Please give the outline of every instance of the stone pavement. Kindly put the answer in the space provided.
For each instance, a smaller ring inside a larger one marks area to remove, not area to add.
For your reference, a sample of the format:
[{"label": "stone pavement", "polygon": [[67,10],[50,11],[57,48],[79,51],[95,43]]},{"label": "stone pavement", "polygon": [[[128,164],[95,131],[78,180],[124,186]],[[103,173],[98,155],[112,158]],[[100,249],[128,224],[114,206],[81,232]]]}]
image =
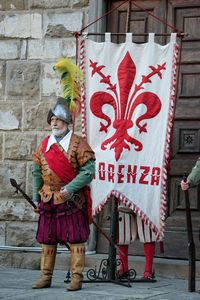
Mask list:
[{"label": "stone pavement", "polygon": [[192,293],[187,292],[188,284],[187,280],[171,278],[158,277],[156,283],[131,283],[132,287],[126,287],[112,283],[94,282],[96,283],[84,283],[82,290],[75,292],[66,292],[66,284],[64,280],[66,276],[66,272],[62,270],[55,270],[53,280],[52,287],[47,289],[33,290],[31,287],[32,283],[36,281],[41,271],[36,270],[1,267],[0,270],[0,299],[5,300],[65,300],[123,300],[145,299],[154,300],[180,300],[200,299],[200,281],[196,281],[196,292]]}]

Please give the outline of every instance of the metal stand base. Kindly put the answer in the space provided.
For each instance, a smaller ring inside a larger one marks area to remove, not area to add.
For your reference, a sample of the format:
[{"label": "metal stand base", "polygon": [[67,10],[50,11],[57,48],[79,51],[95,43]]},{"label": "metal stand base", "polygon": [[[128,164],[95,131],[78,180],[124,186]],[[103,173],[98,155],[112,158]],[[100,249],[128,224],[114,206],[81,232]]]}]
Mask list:
[{"label": "metal stand base", "polygon": [[[136,279],[136,271],[133,269],[128,270],[125,275],[121,275],[119,270],[120,263],[120,259],[116,259],[116,249],[115,245],[117,238],[117,231],[119,214],[118,211],[118,203],[117,199],[114,199],[114,207],[111,219],[111,225],[110,238],[111,242],[109,246],[109,252],[108,259],[103,259],[101,262],[98,271],[96,268],[88,270],[87,275],[88,280],[83,280],[84,283],[109,282],[116,284],[122,285],[128,287],[132,287],[130,283],[133,282],[156,282],[156,279]],[[69,270],[66,277],[64,281],[65,283],[69,283],[71,278]]]}]

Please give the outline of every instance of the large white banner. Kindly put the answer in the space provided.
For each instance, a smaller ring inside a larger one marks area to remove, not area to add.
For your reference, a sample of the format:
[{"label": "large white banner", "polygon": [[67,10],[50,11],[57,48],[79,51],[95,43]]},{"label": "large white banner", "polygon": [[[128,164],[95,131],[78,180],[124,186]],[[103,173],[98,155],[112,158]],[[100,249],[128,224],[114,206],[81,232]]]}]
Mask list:
[{"label": "large white banner", "polygon": [[178,47],[176,43],[176,35],[172,33],[170,42],[163,46],[154,42],[152,33],[148,43],[140,44],[132,43],[128,34],[126,43],[116,44],[109,41],[109,34],[106,34],[106,42],[98,43],[85,38],[81,45],[82,67],[85,73],[86,81],[83,99],[83,130],[86,134],[87,140],[95,152],[96,156],[96,174],[91,186],[94,214],[99,212],[112,195],[116,196],[121,203],[125,203],[149,225],[158,238],[163,236],[166,205],[166,190],[167,166],[169,155],[170,135],[173,121],[176,74],[176,61],[178,54]]}]

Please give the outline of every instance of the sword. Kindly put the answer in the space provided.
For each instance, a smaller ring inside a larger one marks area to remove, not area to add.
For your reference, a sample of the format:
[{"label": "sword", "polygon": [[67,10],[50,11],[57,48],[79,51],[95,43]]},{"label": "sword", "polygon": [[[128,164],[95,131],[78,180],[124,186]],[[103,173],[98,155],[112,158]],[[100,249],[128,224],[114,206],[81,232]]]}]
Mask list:
[{"label": "sword", "polygon": [[104,237],[109,241],[110,245],[114,247],[124,256],[125,256],[124,252],[114,243],[113,242],[102,229],[93,219],[92,222]]},{"label": "sword", "polygon": [[[32,200],[21,188],[21,184],[17,184],[16,180],[12,178],[10,178],[10,182],[12,186],[16,188],[16,189],[15,193],[18,193],[18,191],[22,194],[25,199],[29,202],[34,209],[37,209],[37,207],[35,203]],[[92,222],[97,228],[104,236],[109,242],[112,246],[114,246],[124,257],[125,255],[117,245],[112,242],[112,241],[107,235],[95,221],[93,220]],[[70,249],[69,245],[66,244],[66,246],[69,250]],[[75,203],[76,206],[76,201],[71,200]],[[78,208],[80,209],[79,206]]]}]

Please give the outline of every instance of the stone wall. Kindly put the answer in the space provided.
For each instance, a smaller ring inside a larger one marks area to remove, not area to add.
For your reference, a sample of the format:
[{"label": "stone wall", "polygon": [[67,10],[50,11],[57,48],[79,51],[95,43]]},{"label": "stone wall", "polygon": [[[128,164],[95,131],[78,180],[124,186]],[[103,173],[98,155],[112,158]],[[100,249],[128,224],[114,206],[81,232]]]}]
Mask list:
[{"label": "stone wall", "polygon": [[[37,217],[30,206],[20,194],[14,194],[14,190],[10,184],[9,178],[15,178],[28,195],[31,196],[31,157],[33,151],[49,129],[46,120],[47,112],[54,102],[56,95],[60,94],[58,81],[52,67],[58,57],[64,55],[75,58],[75,40],[72,34],[73,31],[78,31],[88,23],[88,14],[89,0],[0,0],[0,246],[36,246],[35,237],[37,222]],[[80,132],[80,119],[75,130]]]}]

